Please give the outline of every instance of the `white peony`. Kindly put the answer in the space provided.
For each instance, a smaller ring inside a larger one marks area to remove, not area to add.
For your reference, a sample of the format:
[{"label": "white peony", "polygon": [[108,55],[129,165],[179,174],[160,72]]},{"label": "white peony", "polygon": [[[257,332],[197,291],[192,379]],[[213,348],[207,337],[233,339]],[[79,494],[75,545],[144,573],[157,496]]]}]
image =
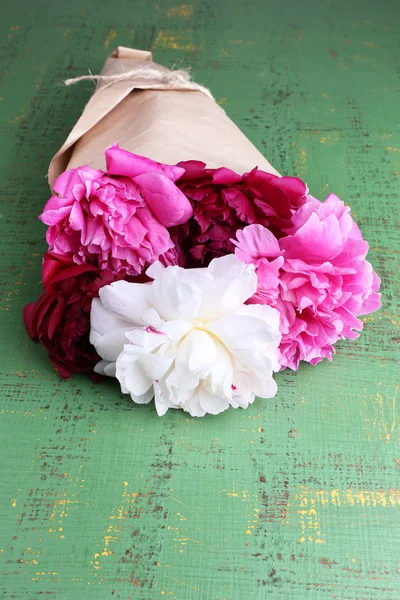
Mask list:
[{"label": "white peony", "polygon": [[163,416],[169,408],[180,408],[194,416],[220,413],[230,406],[246,408],[253,402],[255,395],[265,398],[274,397],[278,388],[271,374],[280,369],[278,348],[280,339],[278,311],[268,306],[243,303],[256,292],[257,278],[253,266],[245,264],[232,254],[214,260],[205,269],[184,269],[177,266],[163,267],[158,261],[146,271],[154,282],[142,284],[117,281],[101,289],[99,298],[92,302],[90,340],[103,360],[98,363],[95,370],[100,373],[118,377],[123,393],[129,393],[134,401],[141,404],[150,402],[154,396],[158,414]]}]

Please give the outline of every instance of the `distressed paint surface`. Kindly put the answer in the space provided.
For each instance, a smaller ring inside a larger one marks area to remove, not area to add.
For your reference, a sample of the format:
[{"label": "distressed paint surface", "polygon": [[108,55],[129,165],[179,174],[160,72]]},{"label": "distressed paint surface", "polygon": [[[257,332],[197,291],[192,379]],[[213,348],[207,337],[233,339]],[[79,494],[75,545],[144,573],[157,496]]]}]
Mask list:
[{"label": "distressed paint surface", "polygon": [[[4,599],[32,599],[42,595],[62,599],[183,599],[238,600],[242,598],[380,600],[400,598],[400,479],[398,395],[399,274],[398,217],[400,155],[398,38],[400,15],[396,0],[380,3],[338,0],[334,3],[260,0],[126,1],[113,2],[17,0],[3,10],[0,28],[4,77],[1,87],[0,324],[1,443],[0,590]],[[383,280],[383,309],[365,320],[365,329],[359,341],[339,344],[334,362],[278,374],[279,395],[271,401],[259,400],[245,412],[231,410],[223,415],[196,420],[176,411],[159,420],[153,407],[138,407],[120,395],[114,381],[97,386],[80,376],[63,383],[47,360],[44,350],[28,341],[21,319],[22,307],[38,295],[45,229],[36,219],[48,196],[45,174],[50,159],[68,133],[92,92],[90,83],[64,89],[62,79],[99,71],[108,53],[118,44],[154,50],[155,59],[170,66],[191,66],[195,79],[209,87],[229,114],[281,172],[305,178],[313,194],[321,198],[333,190],[349,204],[371,247],[371,261]]]}]

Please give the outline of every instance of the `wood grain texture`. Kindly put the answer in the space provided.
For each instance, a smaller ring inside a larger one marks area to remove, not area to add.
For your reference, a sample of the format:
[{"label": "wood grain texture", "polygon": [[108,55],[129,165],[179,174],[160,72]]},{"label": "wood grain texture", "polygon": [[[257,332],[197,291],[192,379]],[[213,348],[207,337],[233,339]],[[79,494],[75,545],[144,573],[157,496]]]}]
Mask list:
[{"label": "wood grain texture", "polygon": [[[0,326],[1,441],[0,590],[4,599],[33,599],[40,596],[72,600],[146,600],[162,598],[199,600],[283,599],[396,600],[400,597],[400,521],[398,395],[399,266],[398,223],[400,153],[399,104],[399,2],[337,1],[333,3],[260,0],[195,0],[186,4],[176,0],[100,2],[85,0],[18,0],[6,4],[0,27],[4,78],[1,85]],[[28,341],[21,319],[22,307],[38,295],[41,256],[45,248],[43,225],[36,219],[49,195],[45,179],[48,162],[69,132],[90,95],[90,83],[64,89],[62,79],[100,70],[106,56],[117,44],[154,50],[155,59],[169,66],[192,66],[194,78],[208,87],[230,115],[280,172],[301,176],[319,199],[333,191],[347,202],[371,247],[370,259],[383,280],[383,309],[364,319],[365,329],[359,341],[338,344],[335,360],[278,374],[279,396],[269,401],[259,400],[245,412],[239,410],[197,420],[175,411],[159,420],[153,407],[138,407],[119,394],[116,382],[94,385],[84,376],[61,382],[41,348]]]}]

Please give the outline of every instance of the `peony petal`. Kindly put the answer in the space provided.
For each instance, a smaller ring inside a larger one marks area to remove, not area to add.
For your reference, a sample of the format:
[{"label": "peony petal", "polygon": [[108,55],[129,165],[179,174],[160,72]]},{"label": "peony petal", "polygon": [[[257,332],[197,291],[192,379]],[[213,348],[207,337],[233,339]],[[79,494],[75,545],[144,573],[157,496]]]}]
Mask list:
[{"label": "peony petal", "polygon": [[94,170],[87,166],[74,169],[70,169],[62,173],[56,180],[53,186],[53,191],[60,196],[65,197],[72,198],[71,190],[77,185],[81,184],[86,179],[93,180],[97,180],[104,176],[104,172],[100,170]]},{"label": "peony petal", "polygon": [[239,390],[233,394],[232,399],[230,403],[233,408],[240,408],[244,409],[248,408],[248,406],[254,402],[255,396],[254,392],[248,391],[239,392]]},{"label": "peony petal", "polygon": [[180,189],[169,179],[163,175],[151,173],[145,173],[134,178],[134,182],[141,187],[141,192],[148,205],[161,224],[168,227],[186,223],[193,213],[192,207],[189,201]]},{"label": "peony petal", "polygon": [[127,341],[125,336],[126,332],[125,328],[120,329],[115,329],[104,335],[100,335],[92,330],[90,336],[90,343],[93,344],[100,357],[111,362],[115,362],[122,351]]},{"label": "peony petal", "polygon": [[180,178],[180,181],[183,182],[193,180],[198,180],[201,178],[205,177],[206,164],[204,162],[195,160],[189,160],[187,161],[182,161],[178,163],[178,167],[182,168],[184,172],[183,173]]},{"label": "peony petal", "polygon": [[339,254],[344,245],[344,242],[338,219],[332,214],[321,222],[317,214],[313,213],[305,224],[293,235],[280,239],[280,246],[285,252],[285,257],[321,262],[331,260]]},{"label": "peony petal", "polygon": [[136,328],[126,332],[126,337],[128,341],[136,347],[135,352],[146,353],[152,352],[164,344],[169,342],[167,336],[162,332],[149,327],[150,328]]},{"label": "peony petal", "polygon": [[143,156],[141,156],[120,148],[117,143],[107,149],[105,153],[106,159],[107,173],[110,175],[119,175],[134,178],[139,175],[147,173],[156,174],[163,174],[172,181],[176,181],[183,173],[184,169],[178,166],[172,166],[157,162]]},{"label": "peony petal", "polygon": [[121,280],[113,283],[100,289],[99,293],[101,301],[105,309],[110,313],[114,315],[118,318],[128,322],[132,325],[143,325],[142,315],[152,306],[147,299],[147,297],[151,284],[140,284]]},{"label": "peony petal", "polygon": [[127,321],[120,319],[106,309],[99,298],[93,298],[91,306],[91,313],[90,318],[91,328],[96,334],[104,335],[116,329],[120,329],[122,328],[129,329],[133,326]]},{"label": "peony petal", "polygon": [[217,350],[214,342],[210,334],[200,330],[195,329],[188,333],[178,346],[175,359],[175,367],[177,370],[188,371],[198,378],[205,378],[211,371],[217,357]]},{"label": "peony petal", "polygon": [[192,327],[192,323],[190,321],[182,320],[173,320],[165,322],[158,328],[169,337],[168,338],[172,344],[177,345],[183,337],[187,335],[191,331]]},{"label": "peony petal", "polygon": [[158,313],[155,309],[151,307],[144,312],[141,318],[142,318],[144,324],[153,328],[156,328],[161,326],[162,322],[160,317]]},{"label": "peony petal", "polygon": [[250,384],[251,388],[255,395],[261,398],[267,399],[275,397],[277,392],[277,385],[275,381],[272,377],[265,377],[257,376],[253,374],[251,378],[242,373],[242,381],[239,376],[239,379],[235,382],[240,390],[243,381],[245,387]]},{"label": "peony petal", "polygon": [[228,314],[233,312],[255,293],[257,288],[257,278],[253,265],[247,265],[240,260],[234,255],[229,255],[213,260],[206,271],[213,276],[214,280],[203,297],[197,315],[199,319],[207,322],[215,319],[224,314]]},{"label": "peony petal", "polygon": [[155,381],[161,379],[166,373],[171,366],[174,359],[173,355],[170,357],[162,356],[152,353],[148,354],[144,354],[138,357],[138,362],[143,368],[146,374],[151,380]]},{"label": "peony petal", "polygon": [[146,271],[146,275],[152,279],[157,279],[155,278],[159,277],[166,267],[158,260],[148,267]]},{"label": "peony petal", "polygon": [[279,178],[279,188],[285,192],[290,201],[292,207],[300,206],[304,202],[304,198],[308,191],[307,185],[300,179],[295,177],[284,176]]},{"label": "peony petal", "polygon": [[229,408],[229,402],[226,398],[219,396],[214,395],[209,392],[202,387],[200,387],[199,392],[199,403],[201,408],[207,413],[215,415],[219,414]]},{"label": "peony petal", "polygon": [[193,417],[202,417],[206,415],[206,411],[200,405],[200,397],[199,392],[197,389],[185,406],[185,411],[189,413]]},{"label": "peony petal", "polygon": [[153,387],[150,387],[144,394],[140,395],[135,395],[131,393],[131,397],[134,402],[138,404],[145,405],[149,403],[150,403],[154,396],[154,392]]},{"label": "peony petal", "polygon": [[67,200],[56,197],[52,197],[46,204],[42,213],[39,218],[43,223],[49,226],[54,226],[63,221],[63,219],[69,215],[71,210],[71,206],[74,200]]},{"label": "peony petal", "polygon": [[95,372],[101,375],[112,377],[116,377],[116,366],[115,362],[113,362],[107,361],[103,359],[97,363],[94,368]]},{"label": "peony petal", "polygon": [[220,396],[226,398],[230,401],[232,397],[233,369],[233,365],[229,354],[225,347],[214,339],[214,343],[216,348],[216,356],[209,375],[203,384],[204,388],[208,390],[211,394]]},{"label": "peony petal", "polygon": [[211,332],[220,340],[233,356],[237,357],[243,365],[253,368],[267,371],[279,369],[279,355],[278,348],[280,341],[280,335],[278,330],[274,328],[273,323],[270,324],[255,317],[235,314],[222,317],[217,320],[213,323],[207,325],[206,330]]},{"label": "peony petal", "polygon": [[86,225],[85,218],[82,211],[82,208],[79,202],[74,202],[71,209],[68,221],[69,221],[69,225],[73,230],[78,231],[82,231],[84,236]]},{"label": "peony petal", "polygon": [[236,311],[235,315],[241,315],[255,318],[265,322],[272,332],[276,332],[279,331],[280,317],[279,311],[272,307],[267,305],[253,304],[249,305],[242,306],[238,311]]},{"label": "peony petal", "polygon": [[75,371],[64,365],[60,363],[59,359],[50,353],[49,356],[50,361],[58,371],[59,374],[62,379],[67,379],[73,375]]},{"label": "peony petal", "polygon": [[130,393],[134,401],[138,401],[133,397],[140,397],[146,395],[152,387],[152,381],[140,363],[136,360],[136,356],[134,352],[132,352],[132,347],[125,345],[124,349],[118,357],[116,363],[116,376],[121,385],[121,389],[123,393]]},{"label": "peony petal", "polygon": [[50,341],[52,341],[58,327],[63,317],[66,303],[63,297],[56,297],[55,301],[51,311],[48,311],[47,334]]},{"label": "peony petal", "polygon": [[165,415],[169,408],[175,408],[172,403],[168,400],[165,388],[165,386],[163,386],[158,382],[154,382],[154,397],[156,410],[158,415],[161,416]]},{"label": "peony petal", "polygon": [[166,320],[183,319],[191,319],[195,317],[202,301],[203,296],[213,281],[212,275],[205,270],[197,269],[187,270],[176,266],[165,268],[151,285],[148,292],[147,297],[149,302],[157,311],[161,317]]},{"label": "peony petal", "polygon": [[184,409],[191,400],[199,383],[199,378],[195,376],[187,370],[183,370],[173,369],[169,375],[165,378],[165,386],[164,397],[169,402],[171,407],[180,408]]},{"label": "peony petal", "polygon": [[239,183],[243,180],[243,176],[236,173],[233,170],[223,167],[215,169],[212,175],[212,179],[214,184],[230,185]]},{"label": "peony petal", "polygon": [[29,336],[33,341],[37,339],[37,329],[35,325],[37,305],[37,303],[33,302],[35,303],[30,303],[24,307],[23,312],[23,316],[24,322],[27,332]]},{"label": "peony petal", "polygon": [[246,226],[243,230],[238,230],[236,234],[237,241],[231,240],[237,247],[234,254],[240,259],[247,263],[252,263],[256,264],[258,260],[265,257],[274,258],[281,254],[281,250],[277,239],[267,228],[257,224]]}]

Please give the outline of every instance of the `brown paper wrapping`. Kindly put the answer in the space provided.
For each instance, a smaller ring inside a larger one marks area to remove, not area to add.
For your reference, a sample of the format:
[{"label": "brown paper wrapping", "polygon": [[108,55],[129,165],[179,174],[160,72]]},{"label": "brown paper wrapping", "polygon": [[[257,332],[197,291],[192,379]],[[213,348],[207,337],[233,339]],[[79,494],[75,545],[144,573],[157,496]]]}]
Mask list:
[{"label": "brown paper wrapping", "polygon": [[[124,149],[170,165],[183,160],[197,159],[205,162],[209,168],[228,167],[241,174],[256,167],[274,174],[279,174],[231,120],[220,106],[203,92],[183,89],[165,89],[162,84],[148,81],[133,76],[132,79],[110,83],[100,79],[95,92],[90,99],[78,121],[65,142],[50,163],[48,177],[50,187],[64,170],[86,164],[95,169],[105,169],[104,150],[115,142]],[[107,60],[101,73],[106,76],[120,74],[137,68],[150,67],[165,73],[169,70],[153,62],[151,52],[118,47]]]}]

